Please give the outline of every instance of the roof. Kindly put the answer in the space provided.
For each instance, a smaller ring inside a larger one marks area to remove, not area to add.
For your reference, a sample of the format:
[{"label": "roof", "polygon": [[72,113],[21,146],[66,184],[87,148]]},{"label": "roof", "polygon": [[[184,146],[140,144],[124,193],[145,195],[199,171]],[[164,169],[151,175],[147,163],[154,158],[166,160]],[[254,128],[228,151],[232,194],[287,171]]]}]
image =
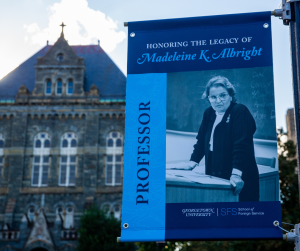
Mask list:
[{"label": "roof", "polygon": [[[84,90],[88,92],[93,83],[99,88],[100,94],[100,98],[113,99],[124,99],[126,91],[126,77],[99,45],[82,45],[78,46],[71,46],[78,57],[84,57],[85,69]],[[38,57],[43,57],[52,46],[47,45],[3,78],[0,81],[0,98],[8,99],[16,95],[20,86],[24,84],[31,93],[35,84],[35,66]]]}]

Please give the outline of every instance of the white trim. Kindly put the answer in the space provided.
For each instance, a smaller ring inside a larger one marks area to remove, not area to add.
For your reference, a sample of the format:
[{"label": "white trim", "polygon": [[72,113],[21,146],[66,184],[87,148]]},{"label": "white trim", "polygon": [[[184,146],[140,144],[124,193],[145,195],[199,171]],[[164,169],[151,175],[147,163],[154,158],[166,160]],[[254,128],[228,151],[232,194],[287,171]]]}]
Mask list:
[{"label": "white trim", "polygon": [[[36,210],[35,206],[29,206],[27,209],[27,215],[29,219],[29,220],[34,221],[35,219],[35,214]],[[30,211],[30,209],[33,209],[34,211],[32,214]]]},{"label": "white trim", "polygon": [[[106,156],[105,161],[106,165],[105,172],[105,184],[108,186],[113,186],[120,185],[122,184],[123,168],[123,136],[121,133],[117,132],[113,131],[115,132],[111,132],[107,135],[106,142]],[[121,181],[117,183],[116,180],[116,165],[120,165],[121,167],[121,171],[120,176]],[[108,169],[108,165],[112,166],[111,174],[112,182],[108,183],[107,181],[108,175],[107,173]],[[108,140],[112,140],[113,142],[113,146],[108,146]],[[120,139],[121,141],[121,146],[116,146],[117,140]],[[112,161],[108,163],[107,159],[108,155],[112,157]],[[120,156],[121,160],[117,162],[116,160],[116,156]]]},{"label": "white trim", "polygon": [[[59,178],[58,185],[67,187],[70,186],[74,186],[76,185],[76,181],[77,161],[77,148],[78,142],[76,134],[73,132],[67,132],[62,135],[61,140],[60,146],[61,148],[60,152],[61,156],[60,157],[59,174]],[[71,165],[75,165],[75,181],[74,183],[70,183],[70,174],[71,170],[70,169]],[[66,178],[65,183],[61,183],[61,168],[64,164],[66,167]],[[62,142],[67,139],[68,145],[67,147],[63,147]],[[76,147],[71,147],[71,144],[72,140],[76,140]],[[62,157],[66,157],[66,162],[62,162]],[[75,162],[71,162],[71,157],[75,157]]]},{"label": "white trim", "polygon": [[111,147],[107,147],[106,152],[107,155],[119,154],[122,155],[123,153],[123,147],[115,148]]},{"label": "white trim", "polygon": [[[65,210],[66,212],[64,223],[64,227],[67,229],[70,229],[71,225],[74,229],[74,207],[69,205],[67,205]],[[72,208],[72,212],[68,212],[69,207],[70,208]]]},{"label": "white trim", "polygon": [[[118,219],[120,219],[121,215],[121,204],[117,203],[115,203],[112,205],[112,209],[114,213],[114,217]],[[115,207],[119,207],[119,211],[117,212],[115,211]]]},{"label": "white trim", "polygon": [[[49,178],[50,160],[50,152],[51,140],[49,134],[45,132],[39,132],[34,138],[33,144],[34,144],[33,156],[32,161],[31,182],[31,186],[36,187],[44,187],[48,186],[48,178],[47,179],[47,184],[42,184],[43,171],[43,167],[47,165],[47,178],[48,176]],[[37,184],[33,184],[34,176],[34,167],[38,165],[38,182]],[[36,149],[36,144],[37,140],[41,140],[41,147],[37,148]],[[44,144],[47,139],[50,143],[49,147],[44,148]],[[44,157],[48,157],[48,162],[44,164]],[[36,163],[35,160],[36,157],[39,157],[39,162]]]},{"label": "white trim", "polygon": [[[75,186],[76,184],[76,174],[77,160],[77,156],[75,155],[62,155],[60,158],[60,162],[59,179],[59,186],[64,186],[66,187],[71,186]],[[71,165],[75,165],[75,182],[73,183],[70,182],[70,167]],[[66,166],[66,179],[65,183],[61,183],[61,166],[64,165]],[[64,162],[61,161],[63,157],[66,157],[68,161]],[[72,162],[70,161],[71,157],[75,157],[75,162]]]}]

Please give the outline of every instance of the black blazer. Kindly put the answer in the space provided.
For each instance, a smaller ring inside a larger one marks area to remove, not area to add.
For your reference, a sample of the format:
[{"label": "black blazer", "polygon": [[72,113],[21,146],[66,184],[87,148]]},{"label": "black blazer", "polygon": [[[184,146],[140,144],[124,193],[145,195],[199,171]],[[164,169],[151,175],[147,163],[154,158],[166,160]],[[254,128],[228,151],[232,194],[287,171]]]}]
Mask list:
[{"label": "black blazer", "polygon": [[239,197],[247,195],[244,193],[250,193],[252,188],[255,195],[255,197],[246,200],[249,201],[258,200],[259,188],[259,183],[258,170],[255,158],[254,149],[253,136],[256,130],[256,125],[253,117],[247,107],[241,104],[231,103],[229,107],[226,111],[221,122],[215,128],[213,139],[213,151],[210,165],[208,168],[209,143],[214,122],[216,117],[215,110],[211,107],[205,110],[203,118],[197,137],[197,142],[194,146],[194,150],[190,160],[199,163],[205,155],[206,174],[229,180],[233,169],[234,168],[242,171],[242,178],[245,184]]}]

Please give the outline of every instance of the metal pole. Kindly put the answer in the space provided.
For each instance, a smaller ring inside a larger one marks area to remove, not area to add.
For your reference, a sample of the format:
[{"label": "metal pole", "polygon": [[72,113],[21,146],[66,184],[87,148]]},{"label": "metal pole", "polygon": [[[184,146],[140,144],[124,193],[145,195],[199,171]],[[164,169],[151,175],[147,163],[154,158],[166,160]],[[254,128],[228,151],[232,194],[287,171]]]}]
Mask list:
[{"label": "metal pole", "polygon": [[157,247],[157,251],[162,251],[163,247],[164,247],[165,243],[164,241],[158,241],[157,243],[156,241]]},{"label": "metal pole", "polygon": [[[291,2],[291,19],[289,23],[290,34],[291,52],[292,76],[293,83],[294,103],[294,111],[295,121],[296,135],[297,143],[296,141],[297,151],[297,157],[298,179],[298,188],[300,192],[300,174],[299,169],[300,149],[299,145],[300,141],[300,132],[299,125],[300,127],[299,120],[300,122],[299,116],[300,102],[299,98],[300,90],[300,74],[299,70],[300,62],[300,2]],[[299,203],[300,205],[300,200]]]}]

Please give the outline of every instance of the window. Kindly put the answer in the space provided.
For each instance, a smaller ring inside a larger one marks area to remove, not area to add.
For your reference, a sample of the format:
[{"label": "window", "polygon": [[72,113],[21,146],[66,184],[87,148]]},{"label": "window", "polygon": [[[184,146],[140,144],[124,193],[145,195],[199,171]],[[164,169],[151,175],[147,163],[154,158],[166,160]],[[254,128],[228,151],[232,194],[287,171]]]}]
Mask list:
[{"label": "window", "polygon": [[109,215],[116,217],[114,218],[120,219],[121,215],[121,206],[118,204],[112,204],[108,202],[107,202],[101,206],[102,210],[108,215],[106,216],[111,216]]},{"label": "window", "polygon": [[73,186],[75,185],[76,173],[77,155],[76,157],[77,151],[77,139],[75,133],[69,132],[63,135],[61,139],[61,149],[60,166],[60,170],[59,185],[64,186]]},{"label": "window", "polygon": [[57,215],[61,215],[63,212],[63,207],[62,206],[58,206],[56,209],[56,213]]},{"label": "window", "polygon": [[4,142],[4,138],[2,134],[0,132],[0,183],[1,185],[1,181],[3,166],[3,161],[4,159],[3,154]]},{"label": "window", "polygon": [[66,229],[70,229],[74,228],[74,220],[73,222],[74,216],[74,208],[72,206],[68,206],[66,209],[66,214],[64,224],[64,228]]},{"label": "window", "polygon": [[68,81],[67,94],[69,95],[73,94],[73,81],[71,80]]},{"label": "window", "polygon": [[52,85],[51,80],[47,80],[46,85],[45,94],[47,95],[51,95],[52,93]]},{"label": "window", "polygon": [[123,137],[121,133],[116,132],[112,132],[107,135],[106,159],[106,185],[121,185],[122,181],[122,177],[123,149]]},{"label": "window", "polygon": [[59,79],[57,82],[56,89],[56,93],[57,95],[61,95],[62,93],[62,80]]},{"label": "window", "polygon": [[34,206],[31,206],[28,208],[27,215],[30,221],[34,221],[35,215],[35,210]]},{"label": "window", "polygon": [[120,205],[117,204],[113,206],[114,217],[118,219],[120,219],[121,213],[121,209]]},{"label": "window", "polygon": [[64,57],[63,53],[59,53],[57,56],[57,60],[60,62],[63,61]]},{"label": "window", "polygon": [[32,186],[47,186],[48,184],[48,176],[50,159],[49,154],[50,156],[50,138],[49,134],[45,133],[40,133],[35,136],[34,141],[34,152],[32,168]]}]

